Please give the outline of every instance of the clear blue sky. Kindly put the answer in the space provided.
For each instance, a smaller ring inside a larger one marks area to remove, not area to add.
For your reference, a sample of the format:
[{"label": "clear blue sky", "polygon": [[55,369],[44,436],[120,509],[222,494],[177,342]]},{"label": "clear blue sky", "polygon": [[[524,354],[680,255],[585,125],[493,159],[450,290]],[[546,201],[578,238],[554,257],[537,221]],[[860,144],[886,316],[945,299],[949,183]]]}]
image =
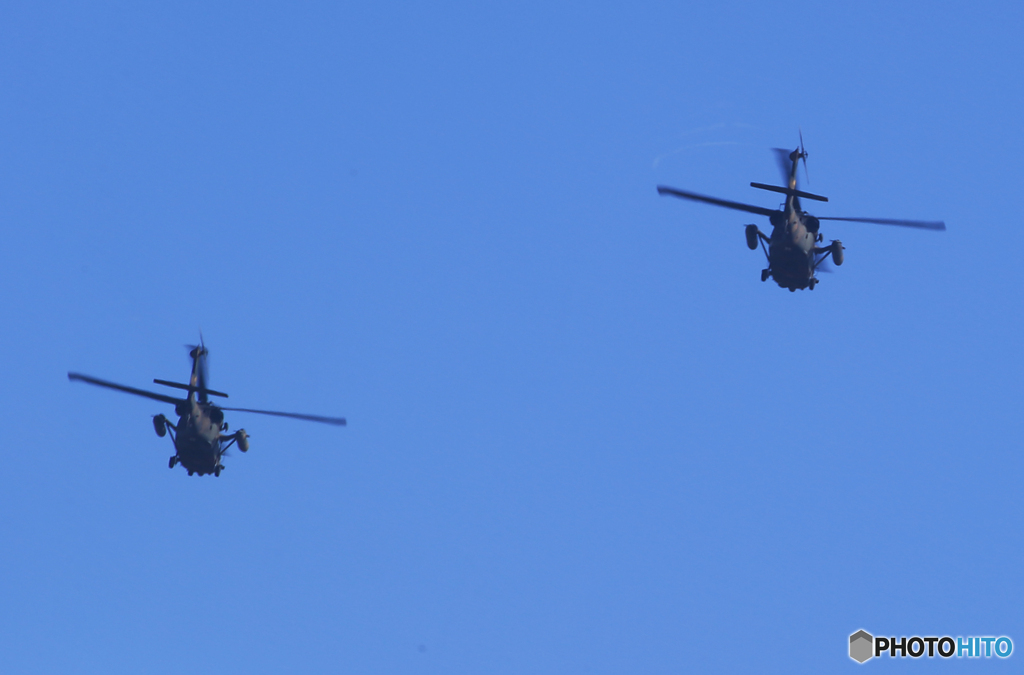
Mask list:
[{"label": "clear blue sky", "polygon": [[[1021,661],[855,664],[846,657],[848,635],[1010,635],[1023,648],[1020,255],[1024,247],[1021,5],[1017,3],[296,3],[5,3],[0,22],[0,374],[0,669],[5,673],[533,673],[830,672],[862,668],[1008,671]],[[778,201],[747,183],[778,180],[770,146],[794,146],[801,128],[809,153],[810,189],[831,198],[815,214],[946,220],[947,233],[830,222],[822,232],[846,243],[846,263],[811,292],[790,293],[758,280],[764,257],[743,245],[748,215],[656,196],[659,183],[773,207]],[[252,451],[230,457],[219,480],[167,470],[171,442],[154,436],[150,416],[171,411],[159,403],[67,382],[69,369],[144,387],[155,377],[181,380],[200,329],[211,352],[211,384],[240,406],[348,416],[348,429],[233,414],[227,420],[252,434]]]}]

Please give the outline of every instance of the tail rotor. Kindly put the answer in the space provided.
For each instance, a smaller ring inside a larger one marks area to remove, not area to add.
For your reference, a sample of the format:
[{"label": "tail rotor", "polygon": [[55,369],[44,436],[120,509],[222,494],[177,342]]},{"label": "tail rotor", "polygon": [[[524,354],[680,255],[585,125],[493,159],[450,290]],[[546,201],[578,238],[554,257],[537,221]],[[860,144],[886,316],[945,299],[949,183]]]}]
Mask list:
[{"label": "tail rotor", "polygon": [[[809,185],[809,173],[807,167],[807,161],[808,154],[805,149],[802,137],[802,131],[798,130],[799,136],[799,148],[796,150],[791,150],[780,148],[772,148],[772,151],[776,158],[783,184],[788,184],[793,166],[793,162],[798,160],[802,161],[806,180]],[[796,188],[796,185],[790,187]]]},{"label": "tail rotor", "polygon": [[810,183],[809,178],[809,173],[807,167],[807,161],[808,154],[804,147],[804,143],[802,137],[802,130],[798,129],[799,136],[800,142],[800,154],[805,172],[805,178],[808,184]]},{"label": "tail rotor", "polygon": [[209,353],[205,346],[202,334],[200,333],[200,345],[186,345],[190,350],[189,354],[194,359],[194,371],[195,381],[193,384],[198,388],[199,402],[207,402],[208,362],[207,358]]}]

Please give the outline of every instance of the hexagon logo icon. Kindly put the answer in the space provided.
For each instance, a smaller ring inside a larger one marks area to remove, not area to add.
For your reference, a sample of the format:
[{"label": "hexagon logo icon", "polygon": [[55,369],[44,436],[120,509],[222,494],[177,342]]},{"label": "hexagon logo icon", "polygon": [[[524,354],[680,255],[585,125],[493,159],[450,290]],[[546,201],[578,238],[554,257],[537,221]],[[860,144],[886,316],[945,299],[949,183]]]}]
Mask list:
[{"label": "hexagon logo icon", "polygon": [[862,664],[873,656],[873,636],[863,630],[860,630],[850,636],[849,654],[850,658]]}]

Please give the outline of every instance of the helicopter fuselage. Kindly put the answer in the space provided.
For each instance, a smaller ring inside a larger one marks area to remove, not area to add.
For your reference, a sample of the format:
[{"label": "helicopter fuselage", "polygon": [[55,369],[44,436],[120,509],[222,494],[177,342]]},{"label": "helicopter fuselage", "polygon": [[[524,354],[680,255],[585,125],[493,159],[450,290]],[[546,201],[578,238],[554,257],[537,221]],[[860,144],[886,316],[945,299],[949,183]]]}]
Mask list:
[{"label": "helicopter fuselage", "polygon": [[222,436],[221,432],[226,429],[223,411],[213,404],[192,400],[176,406],[176,412],[179,416],[178,424],[171,427],[168,421],[167,426],[173,429],[172,440],[177,454],[170,461],[180,463],[189,473],[208,474],[218,474],[223,467],[220,462],[225,442],[232,440],[233,436]]},{"label": "helicopter fuselage", "polygon": [[773,229],[768,241],[768,254],[769,268],[772,277],[780,287],[795,289],[808,288],[811,284],[816,266],[817,254],[822,252],[815,246],[820,239],[818,219],[799,211],[799,203],[795,197],[791,197],[784,211],[774,215],[770,219]]}]

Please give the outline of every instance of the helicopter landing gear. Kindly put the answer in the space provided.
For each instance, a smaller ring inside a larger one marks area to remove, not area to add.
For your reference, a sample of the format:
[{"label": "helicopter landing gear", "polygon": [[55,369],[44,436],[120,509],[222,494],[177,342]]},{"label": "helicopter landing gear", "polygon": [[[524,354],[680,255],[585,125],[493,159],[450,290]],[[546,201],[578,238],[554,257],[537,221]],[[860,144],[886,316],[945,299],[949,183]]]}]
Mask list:
[{"label": "helicopter landing gear", "polygon": [[171,457],[169,461],[169,467],[170,469],[174,469],[178,461],[178,457],[176,455]]},{"label": "helicopter landing gear", "polygon": [[214,473],[215,477],[219,477],[222,469],[224,467],[218,466],[214,469]]},{"label": "helicopter landing gear", "polygon": [[771,276],[771,272],[770,269],[763,269],[761,273],[761,281],[764,282]]},{"label": "helicopter landing gear", "polygon": [[192,476],[194,472],[192,470],[188,470],[188,476]]},{"label": "helicopter landing gear", "polygon": [[167,432],[166,426],[167,424],[167,419],[162,413],[153,417],[153,423],[156,434],[161,438],[165,436]]},{"label": "helicopter landing gear", "polygon": [[809,281],[809,288],[812,292],[814,290],[815,286],[818,282],[818,280],[817,279],[812,277]]}]

